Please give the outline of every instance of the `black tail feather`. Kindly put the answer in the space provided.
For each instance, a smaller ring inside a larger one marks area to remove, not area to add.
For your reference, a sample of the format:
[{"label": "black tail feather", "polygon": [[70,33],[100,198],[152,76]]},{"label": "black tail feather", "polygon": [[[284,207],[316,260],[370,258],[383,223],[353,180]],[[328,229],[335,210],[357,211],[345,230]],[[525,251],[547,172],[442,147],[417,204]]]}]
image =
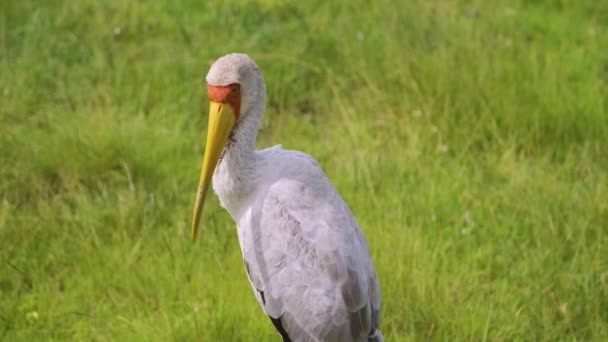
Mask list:
[{"label": "black tail feather", "polygon": [[277,330],[281,335],[283,339],[283,342],[292,342],[284,328],[281,322],[281,317],[277,318],[274,318],[270,316],[269,317]]}]

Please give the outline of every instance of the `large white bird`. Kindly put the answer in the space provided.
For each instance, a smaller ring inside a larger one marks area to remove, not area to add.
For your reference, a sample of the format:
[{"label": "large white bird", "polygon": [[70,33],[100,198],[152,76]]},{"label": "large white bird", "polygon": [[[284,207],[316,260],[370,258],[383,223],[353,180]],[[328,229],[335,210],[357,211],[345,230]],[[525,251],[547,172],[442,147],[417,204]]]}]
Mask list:
[{"label": "large white bird", "polygon": [[281,145],[255,152],[256,137],[265,108],[266,88],[262,74],[254,61],[244,54],[229,54],[218,59],[211,67],[206,77],[210,106],[207,139],[200,180],[193,216],[192,239],[196,238],[202,210],[211,179],[221,204],[237,223],[238,236],[246,270],[257,300],[285,341],[384,341],[379,329],[381,305],[380,287],[364,235],[350,211],[315,160],[301,152],[282,149]]}]

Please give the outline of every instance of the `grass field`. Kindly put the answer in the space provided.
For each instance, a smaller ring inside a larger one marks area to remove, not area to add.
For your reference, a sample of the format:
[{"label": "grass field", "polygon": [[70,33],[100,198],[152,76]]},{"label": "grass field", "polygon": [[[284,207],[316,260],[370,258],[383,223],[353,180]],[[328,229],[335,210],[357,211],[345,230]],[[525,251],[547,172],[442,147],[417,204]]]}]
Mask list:
[{"label": "grass field", "polygon": [[245,275],[233,221],[210,195],[199,239],[194,246],[189,238],[190,217],[203,153],[207,105],[204,77],[213,59],[232,51],[247,52],[264,71],[269,93],[268,108],[258,140],[259,148],[282,143],[285,148],[305,151],[317,159],[352,210],[366,234],[381,282],[383,298],[383,331],[387,341],[608,340],[608,1],[577,1],[313,1],[288,4],[279,0],[241,1],[13,1],[0,1],[0,341],[74,340],[115,341],[279,341],[278,335],[255,301]]}]

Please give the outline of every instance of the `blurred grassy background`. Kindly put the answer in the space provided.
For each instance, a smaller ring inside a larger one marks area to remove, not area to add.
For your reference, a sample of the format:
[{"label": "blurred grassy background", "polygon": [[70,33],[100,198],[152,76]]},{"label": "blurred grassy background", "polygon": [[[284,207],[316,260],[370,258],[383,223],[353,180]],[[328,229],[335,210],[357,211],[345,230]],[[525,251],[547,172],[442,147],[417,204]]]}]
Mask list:
[{"label": "blurred grassy background", "polygon": [[303,150],[317,158],[357,217],[368,238],[383,290],[383,331],[387,341],[428,340],[608,340],[608,1],[312,1],[299,3],[268,0],[252,1],[8,1],[0,4],[0,339],[15,340],[178,340],[277,341],[278,336],[253,297],[244,273],[233,222],[211,195],[199,241],[193,246],[187,235],[202,154],[206,121],[205,73],[213,59],[232,51],[246,52],[259,63],[268,84],[268,108],[257,144],[261,147],[282,143],[285,148]]}]

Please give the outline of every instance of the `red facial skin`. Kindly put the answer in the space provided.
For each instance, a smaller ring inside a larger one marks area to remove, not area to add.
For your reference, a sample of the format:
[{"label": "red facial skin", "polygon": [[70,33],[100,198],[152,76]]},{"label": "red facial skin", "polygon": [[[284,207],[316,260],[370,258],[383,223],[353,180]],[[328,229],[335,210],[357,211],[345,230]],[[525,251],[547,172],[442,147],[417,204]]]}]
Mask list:
[{"label": "red facial skin", "polygon": [[223,86],[216,86],[208,85],[207,87],[209,100],[216,102],[225,103],[231,105],[234,111],[235,115],[235,120],[239,121],[238,120],[240,115],[240,107],[241,101],[240,84],[236,83]]}]

